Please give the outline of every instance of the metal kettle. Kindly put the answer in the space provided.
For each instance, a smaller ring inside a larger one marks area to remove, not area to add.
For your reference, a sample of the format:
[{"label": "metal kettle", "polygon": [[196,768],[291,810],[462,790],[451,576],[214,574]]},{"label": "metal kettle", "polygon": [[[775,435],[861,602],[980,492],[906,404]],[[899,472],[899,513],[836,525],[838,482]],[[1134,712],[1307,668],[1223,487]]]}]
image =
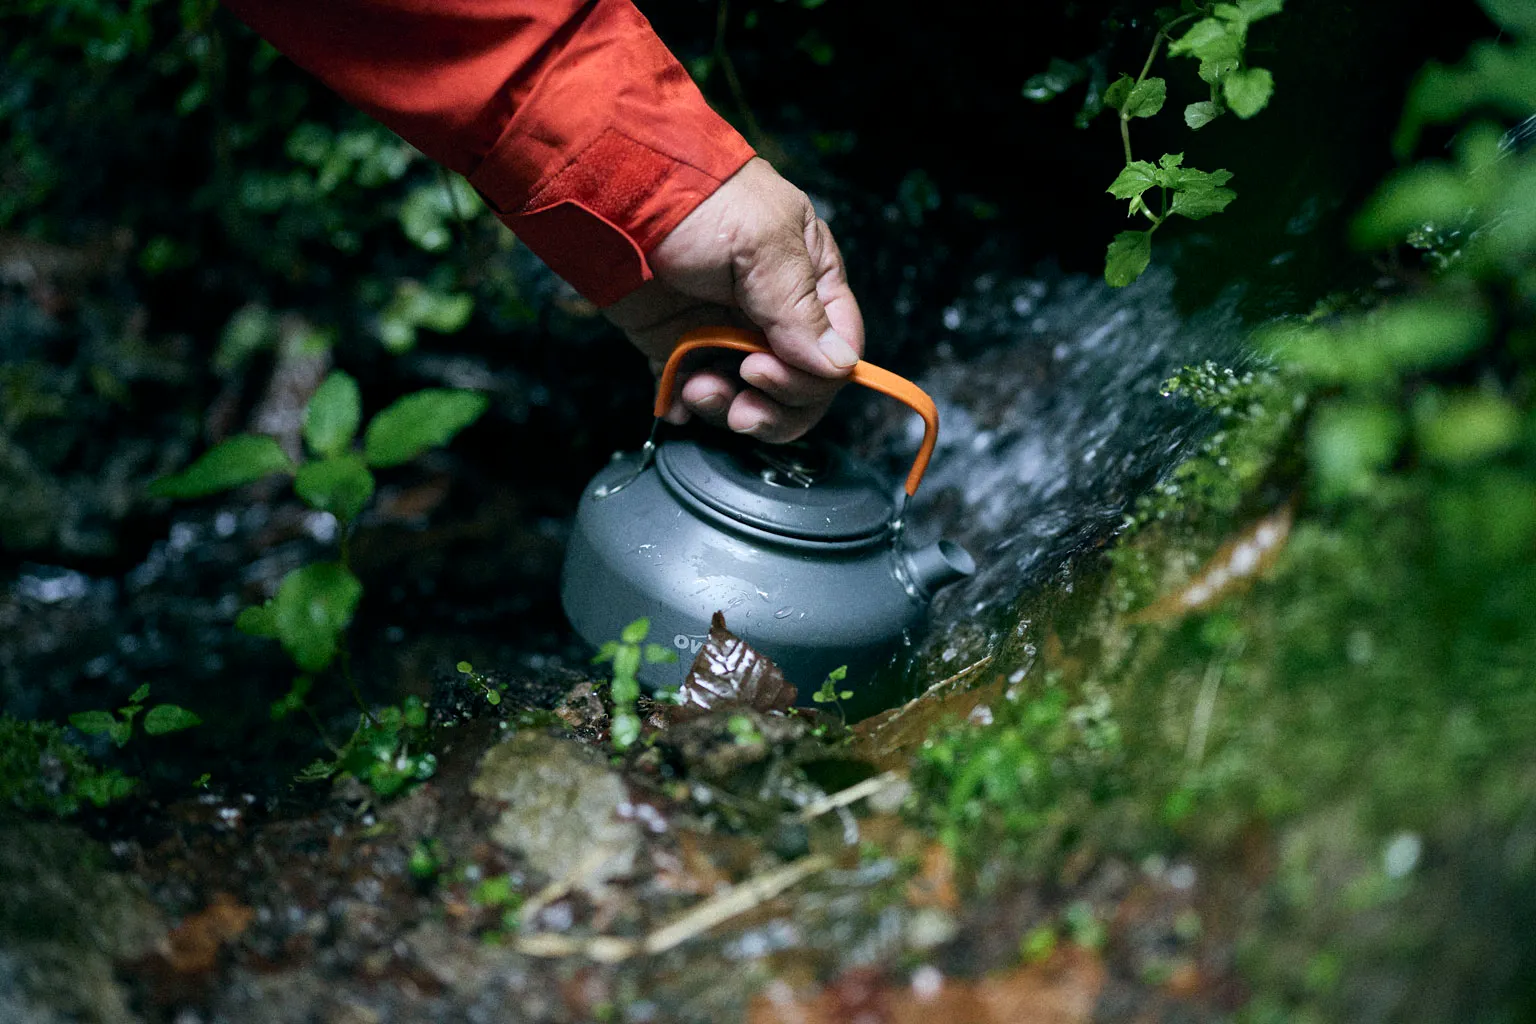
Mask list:
[{"label": "metal kettle", "polygon": [[772,659],[798,688],[802,704],[833,669],[847,665],[846,687],[867,698],[860,683],[889,662],[907,632],[921,622],[935,591],[974,572],[974,560],[961,546],[947,540],[913,551],[903,543],[902,512],[921,479],[937,441],[938,411],[929,396],[905,378],[860,360],[850,380],[898,399],[923,416],[926,433],[898,504],[881,476],[836,447],[814,442],[768,445],[718,431],[671,430],[658,440],[682,358],[700,347],[769,352],[761,333],[713,326],[688,333],[672,353],[659,379],[652,435],[640,453],[620,454],[590,481],[580,501],[562,572],[560,597],[575,632],[594,645],[618,638],[625,625],[645,615],[651,621],[650,640],[675,648],[678,662],[642,665],[639,679],[654,688],[682,682],[718,610],[732,631]]}]

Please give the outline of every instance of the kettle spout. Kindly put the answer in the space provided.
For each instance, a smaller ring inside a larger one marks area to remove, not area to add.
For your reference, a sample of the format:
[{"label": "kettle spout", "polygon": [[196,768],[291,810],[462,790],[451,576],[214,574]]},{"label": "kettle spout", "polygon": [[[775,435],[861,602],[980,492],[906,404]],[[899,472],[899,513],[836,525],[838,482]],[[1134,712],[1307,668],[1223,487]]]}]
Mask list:
[{"label": "kettle spout", "polygon": [[946,586],[972,575],[976,569],[974,558],[962,547],[953,541],[943,540],[905,555],[907,570],[912,581],[929,596]]}]

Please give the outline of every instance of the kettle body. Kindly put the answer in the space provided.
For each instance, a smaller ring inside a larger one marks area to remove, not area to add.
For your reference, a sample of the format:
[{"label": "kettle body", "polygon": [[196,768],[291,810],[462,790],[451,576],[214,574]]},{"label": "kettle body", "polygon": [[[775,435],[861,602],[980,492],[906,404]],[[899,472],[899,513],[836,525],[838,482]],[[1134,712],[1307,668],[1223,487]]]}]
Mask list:
[{"label": "kettle body", "polygon": [[[618,638],[626,625],[644,616],[650,620],[649,640],[673,648],[678,661],[642,664],[638,678],[652,688],[681,684],[718,611],[733,632],[776,662],[806,703],[831,671],[846,665],[844,688],[855,690],[855,703],[868,707],[863,683],[898,651],[940,587],[973,573],[975,563],[959,545],[945,540],[915,551],[904,546],[899,490],[841,450],[815,441],[772,446],[719,431],[662,428],[679,362],[685,353],[701,346],[766,351],[761,335],[727,328],[708,328],[684,338],[666,365],[659,384],[652,438],[640,453],[618,455],[588,483],[578,507],[561,577],[562,606],[576,632],[595,646]],[[937,414],[931,399],[903,378],[860,362],[852,379],[904,400],[922,414],[927,426],[923,447],[905,485],[907,496],[914,491],[936,440]]]},{"label": "kettle body", "polygon": [[[650,640],[674,648],[678,662],[642,665],[640,679],[653,687],[675,686],[683,680],[718,610],[731,630],[775,661],[806,701],[831,671],[846,665],[850,689],[890,662],[910,630],[922,623],[934,590],[974,570],[968,554],[947,540],[913,553],[902,546],[893,503],[884,520],[852,536],[797,536],[753,522],[701,500],[679,473],[700,460],[692,440],[663,441],[651,466],[643,466],[640,453],[616,458],[591,481],[581,497],[560,583],[562,603],[568,619],[582,637],[595,645],[618,637],[625,625],[644,615],[651,621]],[[784,505],[800,501],[815,484],[797,491],[785,486]],[[708,452],[720,461],[746,461],[748,454]]]}]

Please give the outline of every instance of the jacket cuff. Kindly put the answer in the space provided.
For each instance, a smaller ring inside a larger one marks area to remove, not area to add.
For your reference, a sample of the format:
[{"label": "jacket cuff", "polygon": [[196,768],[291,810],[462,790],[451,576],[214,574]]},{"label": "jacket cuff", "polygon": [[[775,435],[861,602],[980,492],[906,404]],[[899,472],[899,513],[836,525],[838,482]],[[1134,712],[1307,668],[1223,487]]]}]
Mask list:
[{"label": "jacket cuff", "polygon": [[[528,193],[518,155],[522,142],[509,133],[468,179],[506,225],[555,272],[585,297],[601,307],[614,303],[654,276],[645,255],[755,154],[749,145],[720,120],[729,136],[703,125],[697,142],[711,149],[703,169],[652,148],[615,128],[608,128],[557,173]],[[512,209],[501,207],[496,198],[529,194],[528,198]]]}]

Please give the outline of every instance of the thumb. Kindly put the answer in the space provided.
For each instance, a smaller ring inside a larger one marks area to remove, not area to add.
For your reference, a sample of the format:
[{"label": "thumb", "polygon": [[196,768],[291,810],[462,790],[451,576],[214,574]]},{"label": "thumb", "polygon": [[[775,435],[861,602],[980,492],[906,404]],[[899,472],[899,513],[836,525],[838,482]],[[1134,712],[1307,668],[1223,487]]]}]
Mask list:
[{"label": "thumb", "polygon": [[750,320],[763,329],[775,354],[786,363],[819,377],[844,378],[859,359],[862,348],[862,323],[843,271],[841,257],[826,225],[805,199],[801,231],[797,233],[793,219],[738,257],[734,301]]}]

